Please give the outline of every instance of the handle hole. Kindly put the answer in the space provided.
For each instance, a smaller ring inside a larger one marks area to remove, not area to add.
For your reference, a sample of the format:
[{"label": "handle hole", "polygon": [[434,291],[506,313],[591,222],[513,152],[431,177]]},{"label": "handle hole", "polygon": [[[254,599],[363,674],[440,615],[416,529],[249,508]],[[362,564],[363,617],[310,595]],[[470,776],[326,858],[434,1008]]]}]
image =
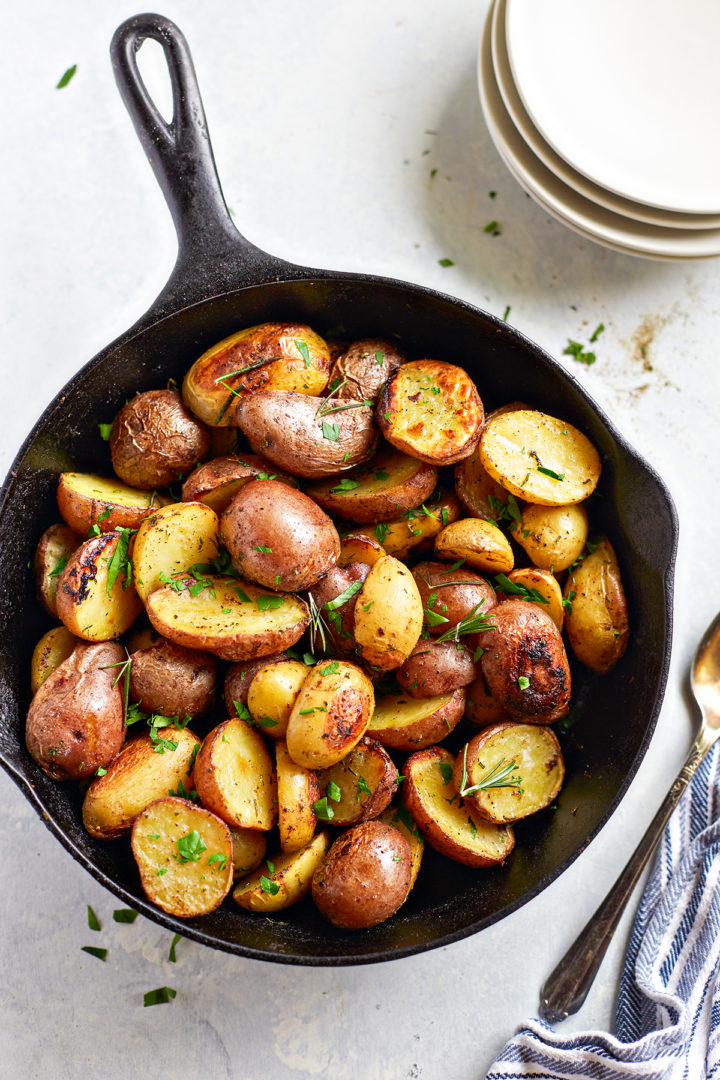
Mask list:
[{"label": "handle hole", "polygon": [[137,51],[137,63],[141,78],[150,97],[161,115],[168,125],[172,125],[174,114],[174,109],[172,89],[168,67],[163,48],[159,42],[148,38]]}]

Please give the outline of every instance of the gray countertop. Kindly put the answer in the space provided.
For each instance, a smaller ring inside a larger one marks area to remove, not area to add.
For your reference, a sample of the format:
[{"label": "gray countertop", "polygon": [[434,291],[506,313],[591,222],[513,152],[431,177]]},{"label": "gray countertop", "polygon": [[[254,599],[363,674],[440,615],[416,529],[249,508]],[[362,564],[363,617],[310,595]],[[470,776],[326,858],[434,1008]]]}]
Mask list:
[{"label": "gray countertop", "polygon": [[[572,867],[530,904],[472,939],[397,962],[339,970],[285,967],[230,957],[181,940],[175,965],[167,960],[171,934],[141,917],[131,927],[111,921],[118,903],[69,858],[4,773],[0,785],[7,822],[0,873],[3,901],[0,1077],[193,1077],[471,1080],[482,1077],[497,1048],[536,1007],[539,986],[609,887],[637,841],[684,757],[693,731],[684,683],[693,646],[720,604],[720,589],[713,586],[718,518],[716,464],[720,415],[720,262],[657,263],[612,253],[574,236],[526,197],[498,159],[483,122],[476,91],[476,53],[486,4],[455,0],[333,0],[248,0],[236,5],[170,0],[162,9],[184,29],[194,55],[226,197],[243,232],[260,247],[298,263],[385,274],[434,286],[502,315],[564,362],[666,480],[675,498],[681,523],[673,664],[662,716],[642,768],[614,817]],[[106,50],[115,27],[134,10],[123,3],[37,2],[15,10],[0,73],[6,105],[3,192],[3,325],[0,463],[4,474],[26,430],[70,374],[139,316],[160,289],[175,260],[172,224],[115,87]],[[610,1026],[629,919],[628,911],[587,1003],[566,1027]],[[605,323],[592,368],[561,355],[568,338],[586,341],[599,322]],[[164,984],[177,989],[176,1001],[160,1009],[142,1009],[143,992]],[[110,949],[104,965],[79,950],[88,943]],[[77,62],[77,75],[64,90],[53,88],[63,71]],[[87,929],[88,902],[104,924],[101,934]],[[568,57],[568,80],[578,77],[577,58]],[[495,218],[500,236],[483,230]]]}]

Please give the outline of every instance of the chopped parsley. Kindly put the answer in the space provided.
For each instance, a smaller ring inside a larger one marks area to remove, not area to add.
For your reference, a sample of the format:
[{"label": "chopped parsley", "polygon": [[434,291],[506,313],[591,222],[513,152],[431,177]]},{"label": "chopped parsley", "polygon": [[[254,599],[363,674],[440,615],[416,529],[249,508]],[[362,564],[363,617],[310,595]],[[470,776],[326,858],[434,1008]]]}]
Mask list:
[{"label": "chopped parsley", "polygon": [[299,351],[304,362],[304,365],[306,369],[310,367],[310,359],[308,346],[305,342],[294,338],[294,343]]},{"label": "chopped parsley", "polygon": [[89,905],[87,905],[87,920],[89,929],[97,932],[101,930],[101,925],[93,908]]},{"label": "chopped parsley", "polygon": [[256,607],[261,611],[274,610],[280,608],[284,603],[283,597],[275,595],[263,594],[256,598]]},{"label": "chopped parsley", "polygon": [[109,441],[112,427],[112,423],[101,423],[98,425],[101,438],[105,441]]},{"label": "chopped parsley", "polygon": [[446,762],[439,763],[439,767],[443,780],[443,785],[446,786],[451,782],[453,774],[453,765]]},{"label": "chopped parsley", "polygon": [[536,468],[538,472],[551,478],[557,481],[563,481],[565,478],[565,473],[558,473],[542,465],[538,465]]},{"label": "chopped parsley", "polygon": [[77,64],[73,64],[71,67],[67,68],[56,85],[55,89],[61,89],[67,86],[76,73],[77,69]]},{"label": "chopped parsley", "polygon": [[333,600],[327,602],[324,606],[328,611],[333,611],[341,607],[355,595],[362,587],[362,581],[355,581]]},{"label": "chopped parsley", "polygon": [[334,818],[334,812],[332,808],[329,804],[327,795],[313,803],[313,812],[315,813],[316,817],[322,820],[329,821]]},{"label": "chopped parsley", "polygon": [[328,440],[334,442],[338,441],[340,429],[338,423],[328,422],[324,420],[322,422],[322,429],[323,437]]},{"label": "chopped parsley", "polygon": [[104,962],[106,961],[108,950],[107,948],[102,948],[90,946],[84,946],[80,949],[90,955]]},{"label": "chopped parsley", "polygon": [[529,688],[530,684],[530,679],[525,676],[520,676],[517,681],[519,689],[524,691]]},{"label": "chopped parsley", "polygon": [[115,549],[108,565],[106,591],[109,596],[121,571],[125,574],[124,589],[129,585],[131,577],[131,565],[128,554],[130,538],[136,530],[132,530],[128,528],[118,528],[119,538]]},{"label": "chopped parsley", "polygon": [[177,958],[176,957],[176,945],[182,940],[181,935],[176,933],[173,937],[170,948],[168,958],[169,961],[175,963]]},{"label": "chopped parsley", "polygon": [[197,830],[194,830],[179,839],[176,843],[178,854],[176,857],[182,866],[191,861],[199,861],[200,854],[206,850],[206,846]]},{"label": "chopped parsley", "polygon": [[549,600],[545,597],[536,589],[527,587],[511,580],[504,574],[495,575],[495,586],[496,590],[508,595],[514,595],[526,600],[547,605],[549,604]]},{"label": "chopped parsley", "polygon": [[604,324],[601,321],[598,325],[588,341],[592,344],[596,342],[600,335],[600,334],[604,332],[605,328]]},{"label": "chopped parsley", "polygon": [[138,915],[138,912],[128,908],[124,909],[117,909],[113,911],[113,919],[116,923],[127,924],[133,924]]},{"label": "chopped parsley", "polygon": [[149,1007],[164,1003],[168,1003],[175,998],[177,993],[175,989],[165,986],[150,991],[144,994],[144,1007]]},{"label": "chopped parsley", "polygon": [[325,676],[339,672],[339,661],[333,661],[324,668],[318,670],[321,676]]},{"label": "chopped parsley", "polygon": [[271,895],[276,895],[279,891],[280,888],[278,884],[273,881],[265,875],[261,875],[260,880],[260,886],[262,891]]},{"label": "chopped parsley", "polygon": [[341,802],[342,793],[338,784],[334,781],[330,780],[326,788],[326,797],[334,802]]},{"label": "chopped parsley", "polygon": [[569,338],[567,345],[563,351],[563,355],[570,355],[577,361],[585,364],[589,366],[596,362],[596,354],[591,351],[585,351],[584,346],[580,343]]},{"label": "chopped parsley", "polygon": [[446,268],[454,266],[454,261],[446,257],[438,260],[439,266]]}]

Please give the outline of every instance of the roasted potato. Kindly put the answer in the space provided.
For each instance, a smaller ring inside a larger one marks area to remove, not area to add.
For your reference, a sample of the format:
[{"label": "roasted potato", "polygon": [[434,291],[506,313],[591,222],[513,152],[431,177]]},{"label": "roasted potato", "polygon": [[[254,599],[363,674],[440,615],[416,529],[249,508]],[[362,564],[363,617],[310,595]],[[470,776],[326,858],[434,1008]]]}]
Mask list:
[{"label": "roasted potato", "polygon": [[57,619],[56,598],[57,587],[60,575],[70,557],[82,542],[81,538],[65,524],[56,524],[49,527],[43,534],[36,549],[33,567],[38,598],[51,616]]},{"label": "roasted potato", "polygon": [[270,913],[283,910],[297,902],[310,892],[314,872],[327,852],[329,844],[329,836],[324,830],[313,836],[304,848],[291,852],[281,852],[268,859],[250,876],[240,880],[233,891],[233,899],[244,909],[259,913]]},{"label": "roasted potato", "polygon": [[162,743],[152,739],[150,733],[143,733],[125,744],[117,755],[109,764],[105,773],[94,778],[85,795],[82,810],[83,823],[87,831],[97,839],[110,839],[129,832],[138,814],[154,800],[169,795],[183,797],[192,790],[192,775],[194,759],[201,742],[188,728],[162,728]]},{"label": "roasted potato", "polygon": [[210,560],[217,557],[217,537],[219,522],[216,514],[210,507],[198,502],[184,502],[167,505],[142,521],[135,539],[133,554],[133,580],[138,594],[145,603],[150,594],[177,575],[186,573],[193,566],[208,564]]},{"label": "roasted potato", "polygon": [[479,450],[477,446],[472,454],[455,465],[455,490],[468,515],[496,523],[500,512],[508,503],[509,493],[491,477],[480,461]]},{"label": "roasted potato", "polygon": [[43,635],[34,648],[31,660],[31,690],[33,695],[56,668],[71,655],[79,640],[63,626],[56,626]]},{"label": "roasted potato", "polygon": [[82,543],[69,559],[60,575],[56,596],[57,615],[69,631],[85,641],[103,641],[119,637],[128,630],[143,609],[133,585],[128,557],[130,537],[128,530],[120,532],[101,534]]},{"label": "roasted potato", "polygon": [[448,735],[462,718],[465,706],[465,690],[462,688],[426,699],[418,699],[402,693],[384,695],[378,702],[368,727],[368,734],[385,746],[402,750],[416,750],[433,745]]},{"label": "roasted potato", "polygon": [[246,706],[250,685],[256,673],[264,666],[291,658],[283,652],[254,660],[231,664],[226,673],[224,688],[224,695],[227,712],[231,716],[236,715],[236,703]]},{"label": "roasted potato", "polygon": [[432,634],[442,634],[456,626],[472,613],[484,616],[494,608],[496,601],[495,591],[487,580],[471,569],[455,564],[451,567],[440,561],[422,561],[416,565],[412,572],[419,591],[427,630]]},{"label": "roasted potato", "polygon": [[411,882],[411,862],[410,845],[400,831],[377,820],[372,820],[353,826],[333,843],[327,855],[314,872],[312,883],[312,897],[321,914],[336,926],[353,929],[375,926],[395,913],[407,897]]},{"label": "roasted potato", "polygon": [[439,558],[451,561],[463,560],[469,567],[488,572],[506,572],[512,570],[514,565],[514,556],[509,542],[499,528],[492,522],[476,518],[466,518],[450,524],[439,533],[435,540],[435,553]]},{"label": "roasted potato", "polygon": [[165,716],[195,717],[207,711],[214,702],[217,670],[216,658],[206,652],[184,648],[166,640],[162,640],[149,648],[140,650],[131,654],[130,677],[130,692],[132,700],[140,703],[141,710]]},{"label": "roasted potato", "polygon": [[309,599],[327,628],[323,633],[330,646],[336,651],[354,652],[356,648],[354,632],[355,620],[355,608],[358,594],[370,571],[370,566],[365,563],[349,563],[345,568],[333,567],[309,592]]},{"label": "roasted potato", "polygon": [[58,484],[57,499],[61,515],[72,530],[81,536],[87,536],[96,525],[106,532],[111,532],[118,528],[137,529],[144,518],[168,502],[168,497],[155,491],[144,491],[125,485],[114,478],[110,479],[93,474],[73,473],[62,473]]},{"label": "roasted potato", "polygon": [[406,360],[405,354],[396,346],[385,340],[369,338],[353,342],[335,361],[331,369],[328,385],[328,390],[338,399],[368,400],[376,403],[387,380]]},{"label": "roasted potato", "polygon": [[396,678],[402,690],[413,698],[426,699],[453,692],[474,682],[477,677],[477,668],[473,658],[473,651],[463,644],[452,641],[439,642],[421,639],[409,657],[396,672]]},{"label": "roasted potato", "polygon": [[243,829],[229,825],[233,849],[233,877],[236,879],[252,871],[262,862],[266,854],[267,844],[266,834],[258,830],[250,829]]},{"label": "roasted potato", "polygon": [[315,830],[317,819],[314,807],[320,796],[320,786],[315,772],[297,764],[290,756],[286,744],[280,740],[276,745],[276,764],[278,795],[278,827],[281,849],[285,852],[297,851],[306,846],[311,840]]},{"label": "roasted potato", "polygon": [[275,739],[284,739],[289,719],[294,703],[307,675],[308,669],[303,662],[287,659],[277,661],[260,667],[252,677],[247,694],[247,708],[255,724],[262,729],[265,734]]},{"label": "roasted potato", "polygon": [[480,441],[479,451],[481,463],[492,478],[513,495],[532,503],[554,506],[579,503],[593,492],[600,478],[601,465],[598,453],[587,437],[569,423],[535,410],[517,410],[497,415],[485,425]]},{"label": "roasted potato", "polygon": [[405,565],[390,555],[377,561],[372,567],[357,596],[355,607],[355,637],[364,659],[370,664],[382,670],[390,670],[400,666],[413,650],[420,636],[423,620],[422,604],[416,583]]},{"label": "roasted potato", "polygon": [[459,519],[461,515],[460,503],[454,494],[440,491],[429,502],[414,510],[409,510],[399,517],[387,522],[380,522],[373,526],[360,526],[354,530],[355,534],[366,535],[377,540],[383,547],[386,553],[400,559],[404,559],[413,552],[421,551],[432,545],[432,541],[445,525]]},{"label": "roasted potato", "polygon": [[343,568],[352,562],[360,562],[372,567],[386,552],[373,537],[354,532],[341,537],[341,551],[336,565]]},{"label": "roasted potato", "polygon": [[458,793],[468,792],[465,797],[482,817],[498,825],[510,823],[535,813],[551,804],[561,788],[565,772],[563,757],[557,738],[550,728],[535,725],[508,723],[487,728],[474,737],[458,755],[454,764],[453,782]]},{"label": "roasted potato", "polygon": [[627,605],[616,555],[609,541],[603,538],[570,573],[566,582],[564,593],[566,604],[565,624],[571,648],[578,659],[586,666],[599,673],[608,672],[625,652],[629,638],[629,627]]},{"label": "roasted potato", "polygon": [[480,659],[481,668],[490,692],[514,719],[541,724],[551,723],[567,714],[570,703],[571,680],[569,667],[561,636],[551,617],[537,605],[521,600],[511,599],[494,607],[492,614],[493,628],[478,635],[478,644],[484,651]]},{"label": "roasted potato", "polygon": [[100,767],[105,767],[121,749],[125,738],[125,731],[122,687],[116,684],[117,666],[125,660],[125,651],[115,641],[98,644],[78,643],[72,653],[45,680],[34,695],[27,715],[25,736],[28,752],[47,775],[56,780],[79,779],[92,775]]},{"label": "roasted potato", "polygon": [[437,486],[438,469],[385,445],[370,462],[355,469],[345,477],[323,480],[307,486],[308,495],[327,511],[354,522],[366,523],[392,520],[408,510],[417,508],[429,498]]},{"label": "roasted potato", "polygon": [[549,614],[559,631],[563,631],[564,611],[562,592],[558,581],[550,571],[532,567],[514,569],[509,575],[497,575],[496,586],[499,603],[509,598],[515,596],[538,604]]},{"label": "roasted potato", "polygon": [[527,553],[536,567],[556,572],[567,569],[582,553],[588,534],[588,517],[583,505],[547,506],[528,504],[523,508],[520,522],[514,522],[511,529],[513,537]]},{"label": "roasted potato", "polygon": [[282,390],[261,390],[239,400],[235,412],[235,422],[247,437],[254,452],[263,455],[292,475],[308,478],[319,478],[345,472],[370,458],[378,442],[378,435],[372,407],[359,402],[333,408],[326,399]]},{"label": "roasted potato", "polygon": [[453,784],[454,759],[450,753],[441,747],[433,746],[413,754],[405,763],[402,796],[412,817],[431,845],[442,854],[456,861],[472,867],[487,867],[503,863],[514,846],[514,836],[511,826],[499,826],[485,820],[473,806],[459,797]]},{"label": "roasted potato", "polygon": [[225,338],[208,349],[192,366],[185,376],[182,389],[183,398],[193,413],[207,424],[215,426],[231,425],[234,421],[234,405],[243,394],[264,389],[277,389],[313,395],[321,394],[328,381],[330,358],[326,342],[307,326],[301,324],[270,322],[248,328]]},{"label": "roasted potato", "polygon": [[109,444],[114,472],[126,483],[134,487],[149,490],[166,487],[191,472],[210,451],[210,437],[208,429],[188,411],[179,393],[172,390],[154,390],[138,394],[125,405],[116,416],[111,429]]},{"label": "roasted potato", "polygon": [[237,571],[250,580],[269,588],[296,592],[310,588],[335,565],[340,552],[340,540],[336,527],[328,516],[306,495],[278,481],[257,479],[247,484],[234,497],[221,518],[220,535]]},{"label": "roasted potato", "polygon": [[278,469],[268,460],[256,454],[236,454],[215,458],[202,464],[191,473],[183,483],[182,492],[183,501],[200,501],[209,506],[219,515],[225,511],[234,496],[245,484],[254,479],[266,479],[277,480],[292,487],[297,487],[297,480]]},{"label": "roasted potato", "polygon": [[475,682],[465,689],[467,694],[464,718],[471,721],[481,727],[508,721],[512,719],[509,713],[491,693],[483,676],[478,664],[478,673]]},{"label": "roasted potato", "polygon": [[166,797],[158,799],[145,808],[137,817],[133,826],[131,846],[138,868],[143,889],[150,900],[163,910],[177,917],[188,918],[210,913],[217,908],[230,890],[233,878],[233,851],[231,835],[227,825],[212,813],[183,799]]},{"label": "roasted potato", "polygon": [[348,754],[364,735],[374,708],[374,691],[370,679],[355,665],[339,660],[321,661],[309,671],[291,712],[286,734],[288,752],[295,762],[308,768],[323,768],[331,766]]},{"label": "roasted potato", "polygon": [[327,819],[335,826],[346,826],[378,817],[389,805],[397,790],[398,776],[397,768],[382,745],[374,739],[364,737],[350,752],[347,756],[331,767],[318,771],[317,780],[320,791],[324,794]]},{"label": "roasted potato", "polygon": [[419,872],[424,851],[424,837],[414,822],[406,806],[401,802],[387,808],[380,817],[379,820],[398,829],[408,842],[410,846],[411,858],[411,873],[410,890],[414,886]]},{"label": "roasted potato", "polygon": [[298,642],[309,622],[309,613],[304,602],[292,594],[269,594],[264,590],[245,581],[211,575],[198,581],[194,578],[180,579],[153,592],[147,600],[148,617],[158,632],[179,645],[212,652],[226,660],[253,660],[275,654]]},{"label": "roasted potato", "polygon": [[196,757],[193,772],[193,779],[202,804],[230,825],[266,831],[273,827],[277,818],[277,790],[273,763],[260,734],[239,717],[222,722],[206,736]]}]

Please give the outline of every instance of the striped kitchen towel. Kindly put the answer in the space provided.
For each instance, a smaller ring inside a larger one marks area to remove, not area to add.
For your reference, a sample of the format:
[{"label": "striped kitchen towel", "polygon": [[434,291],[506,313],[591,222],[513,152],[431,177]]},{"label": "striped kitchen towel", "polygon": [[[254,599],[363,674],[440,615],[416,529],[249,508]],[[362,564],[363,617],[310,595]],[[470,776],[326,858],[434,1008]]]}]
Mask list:
[{"label": "striped kitchen towel", "polygon": [[720,1080],[720,819],[720,745],[709,752],[667,826],[636,917],[619,990],[616,1017],[616,1036],[596,1030],[559,1035],[541,1020],[528,1020],[505,1046],[488,1072],[486,1080],[667,1080]]}]

